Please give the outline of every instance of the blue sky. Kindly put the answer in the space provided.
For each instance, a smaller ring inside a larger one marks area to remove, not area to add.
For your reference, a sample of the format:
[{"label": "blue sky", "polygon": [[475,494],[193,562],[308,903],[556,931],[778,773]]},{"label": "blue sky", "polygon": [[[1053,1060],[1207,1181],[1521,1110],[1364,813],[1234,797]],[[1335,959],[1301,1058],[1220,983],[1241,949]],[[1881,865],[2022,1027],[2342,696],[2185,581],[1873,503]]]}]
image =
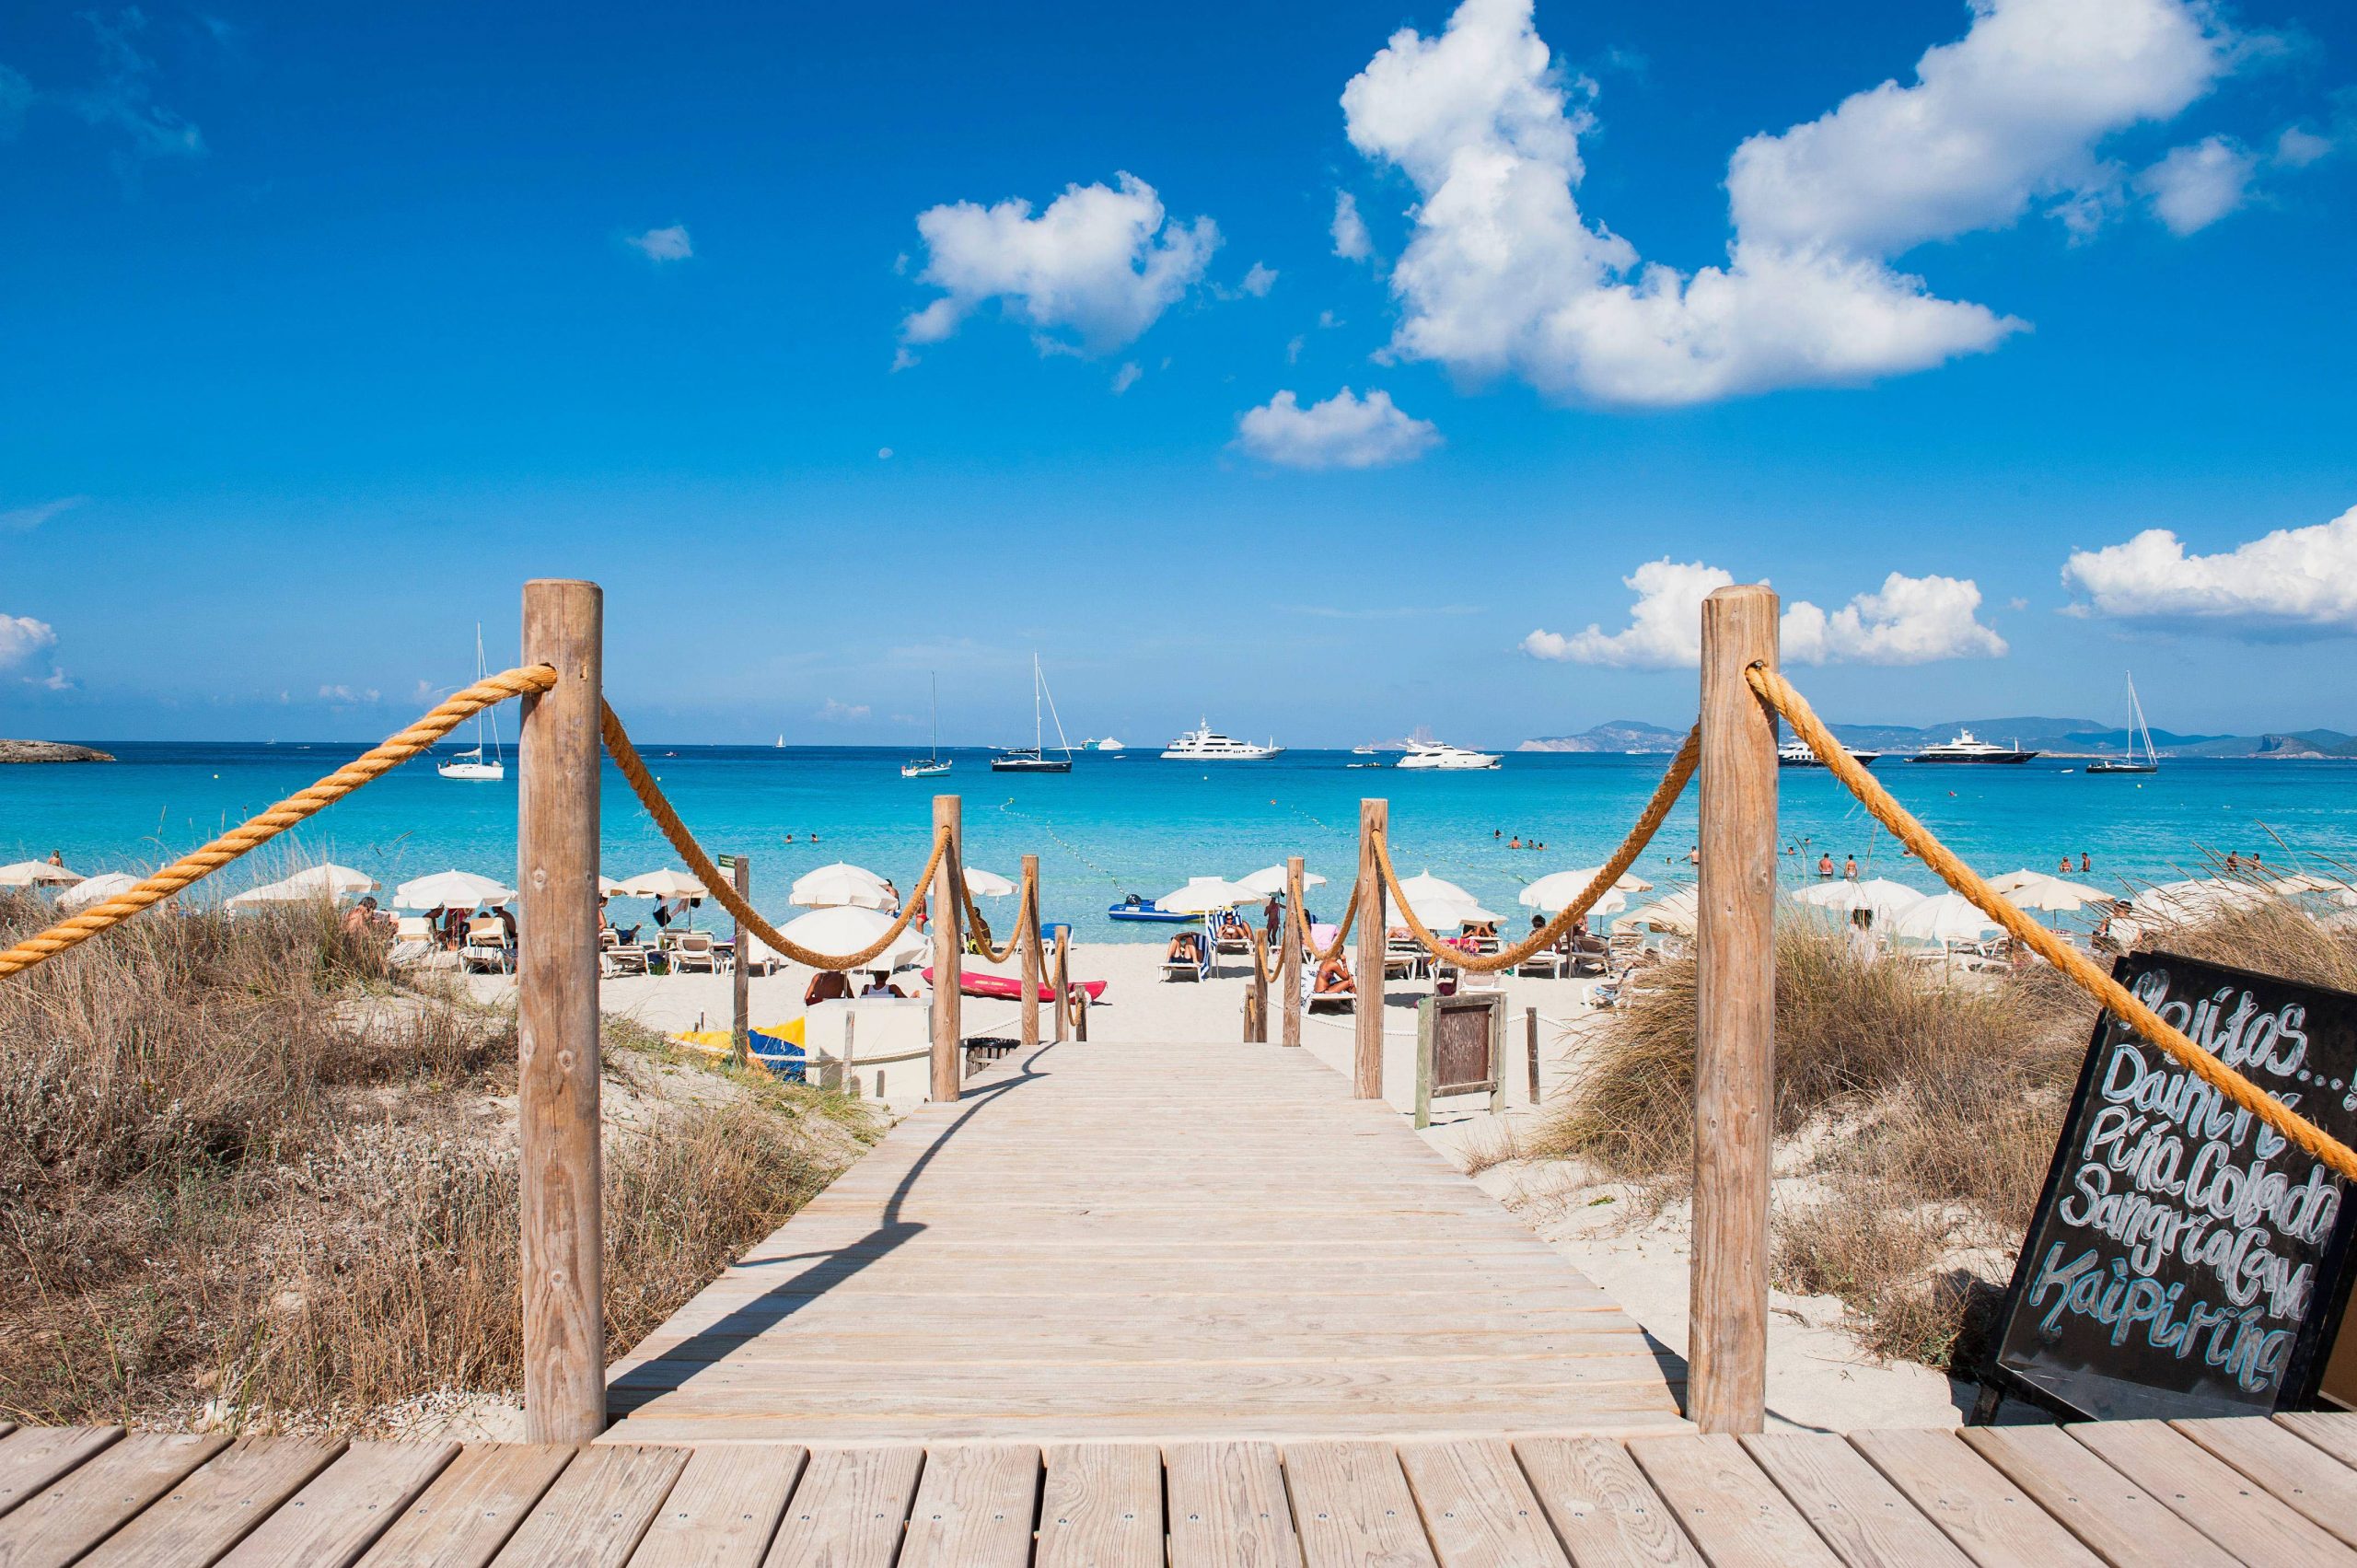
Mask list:
[{"label": "blue sky", "polygon": [[372,737],[470,672],[473,625],[507,658],[524,577],[586,575],[608,586],[610,692],[642,732],[676,739],[903,743],[938,670],[946,739],[1003,742],[1026,728],[1035,649],[1072,731],[1157,741],[1194,720],[1306,745],[1433,730],[1481,744],[1691,713],[1690,600],[1714,581],[1762,579],[1813,608],[1786,627],[1819,705],[1841,719],[1920,722],[1982,713],[2113,714],[2131,665],[2154,724],[2179,730],[2357,726],[2345,672],[2357,623],[2357,29],[2341,6],[2063,0],[1775,6],[1471,2],[1402,7],[621,7],[19,6],[0,17],[0,196],[18,235],[0,266],[0,733],[90,738]]}]

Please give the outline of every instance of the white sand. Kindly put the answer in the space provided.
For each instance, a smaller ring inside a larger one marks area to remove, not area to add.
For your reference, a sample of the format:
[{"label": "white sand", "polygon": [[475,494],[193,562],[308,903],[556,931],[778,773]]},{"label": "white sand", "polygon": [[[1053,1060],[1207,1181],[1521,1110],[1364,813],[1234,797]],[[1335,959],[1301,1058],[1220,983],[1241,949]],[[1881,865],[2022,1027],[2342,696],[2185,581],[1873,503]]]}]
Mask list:
[{"label": "white sand", "polygon": [[[1601,1016],[1585,1003],[1592,981],[1507,978],[1506,1111],[1493,1118],[1479,1097],[1439,1103],[1426,1139],[1460,1167],[1480,1167],[1477,1180],[1626,1308],[1661,1345],[1683,1356],[1689,1328],[1689,1216],[1682,1204],[1645,1216],[1618,1185],[1593,1182],[1573,1165],[1511,1158],[1533,1115],[1527,1086],[1526,1009],[1539,1012],[1542,1098],[1575,1070],[1581,1040]],[[1771,1294],[1768,1400],[1771,1426],[1842,1431],[1871,1426],[1953,1426],[1970,1404],[1973,1389],[1922,1365],[1880,1363],[1841,1329],[1842,1308],[1836,1299]],[[1248,960],[1231,958],[1211,981],[1177,983],[1160,979],[1161,945],[1082,944],[1072,948],[1071,976],[1109,981],[1104,1000],[1090,1015],[1091,1045],[1240,1039]],[[605,1010],[662,1031],[729,1027],[731,977],[698,975],[609,979],[602,987]],[[1422,982],[1393,981],[1385,996],[1385,1098],[1404,1113],[1413,1109],[1415,1005],[1430,988]],[[751,1020],[757,1027],[798,1016],[811,971],[789,966],[749,981]],[[1354,1040],[1352,1015],[1320,1013],[1305,1017],[1303,1046],[1339,1073],[1348,1074]],[[1020,1024],[1016,1003],[965,1000],[964,1034],[1015,1036]],[[495,975],[470,981],[483,1000],[511,996],[513,982]],[[969,959],[967,968],[1014,973],[1014,966],[981,966]]]}]

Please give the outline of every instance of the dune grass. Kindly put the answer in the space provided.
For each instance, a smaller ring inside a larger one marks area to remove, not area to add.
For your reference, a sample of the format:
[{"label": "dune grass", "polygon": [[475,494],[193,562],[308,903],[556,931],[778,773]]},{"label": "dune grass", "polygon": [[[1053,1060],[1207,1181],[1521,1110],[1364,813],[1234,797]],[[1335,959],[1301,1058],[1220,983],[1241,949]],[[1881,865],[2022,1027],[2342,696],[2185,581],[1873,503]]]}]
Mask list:
[{"label": "dune grass", "polygon": [[[380,941],[346,938],[328,908],[294,905],[250,915],[146,915],[0,987],[0,1415],[21,1420],[371,1430],[391,1407],[424,1395],[505,1394],[519,1382],[513,1018],[387,973]],[[838,1097],[668,1060],[621,1028],[608,1037],[607,1330],[610,1353],[634,1342],[829,1180],[874,1132],[864,1112]],[[0,935],[45,924],[45,903],[0,900]]]}]

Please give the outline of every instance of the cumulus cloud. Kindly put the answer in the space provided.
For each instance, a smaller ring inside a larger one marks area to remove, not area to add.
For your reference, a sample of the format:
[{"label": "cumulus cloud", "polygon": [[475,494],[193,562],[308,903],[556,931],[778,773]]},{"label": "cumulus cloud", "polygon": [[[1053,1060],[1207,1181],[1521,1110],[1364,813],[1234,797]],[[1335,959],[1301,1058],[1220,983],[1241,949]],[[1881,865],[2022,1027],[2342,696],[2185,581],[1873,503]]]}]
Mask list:
[{"label": "cumulus cloud", "polygon": [[[1817,665],[1832,662],[1909,665],[1955,658],[2003,656],[2008,646],[2000,635],[1976,620],[1981,596],[1974,581],[1936,575],[1911,577],[1893,571],[1875,592],[1860,594],[1831,613],[1805,600],[1786,606],[1780,625],[1781,650],[1786,662]],[[1622,582],[1637,595],[1627,628],[1608,634],[1597,623],[1570,636],[1538,629],[1520,645],[1527,655],[1544,659],[1634,668],[1695,668],[1699,663],[1701,606],[1709,594],[1736,581],[1730,572],[1701,563],[1678,563],[1666,558],[1641,565]]]},{"label": "cumulus cloud", "polygon": [[1346,386],[1333,397],[1303,409],[1292,390],[1280,390],[1268,404],[1247,411],[1239,419],[1239,444],[1248,454],[1271,463],[1301,469],[1364,469],[1412,461],[1442,442],[1434,424],[1411,416],[1395,405],[1387,391],[1376,390],[1360,399]]},{"label": "cumulus cloud", "polygon": [[1111,390],[1115,396],[1122,395],[1141,378],[1143,372],[1137,364],[1132,361],[1123,363],[1115,373],[1111,380]]},{"label": "cumulus cloud", "polygon": [[627,242],[655,261],[670,261],[690,259],[694,253],[689,231],[681,224],[650,229],[641,234],[629,237]]},{"label": "cumulus cloud", "polygon": [[1347,191],[1337,192],[1335,208],[1330,226],[1333,253],[1347,260],[1356,261],[1368,259],[1372,253],[1371,236],[1358,210],[1354,195]]},{"label": "cumulus cloud", "polygon": [[1239,286],[1242,293],[1254,297],[1264,297],[1269,294],[1279,275],[1276,271],[1257,261],[1248,271]]},{"label": "cumulus cloud", "polygon": [[945,293],[904,319],[904,342],[922,344],[945,341],[980,305],[996,298],[1007,314],[1030,328],[1041,352],[1101,353],[1133,342],[1200,280],[1221,235],[1210,217],[1166,222],[1165,207],[1154,187],[1125,172],[1117,175],[1118,187],[1074,184],[1035,216],[1030,203],[1014,198],[987,206],[965,201],[927,209],[915,220],[929,254],[920,279]]},{"label": "cumulus cloud", "polygon": [[2146,529],[2123,543],[2071,553],[2061,574],[2065,586],[2085,596],[2075,613],[2152,622],[2211,622],[2227,629],[2266,633],[2320,636],[2357,632],[2357,506],[2324,524],[2276,530],[2223,553],[2193,556],[2168,528]]},{"label": "cumulus cloud", "polygon": [[826,722],[854,722],[867,719],[871,713],[870,705],[846,703],[830,697],[816,711],[814,717]]},{"label": "cumulus cloud", "polygon": [[0,668],[6,668],[27,661],[41,651],[54,646],[57,640],[52,625],[32,618],[0,613]]},{"label": "cumulus cloud", "polygon": [[1727,262],[1687,273],[1642,260],[1632,245],[1579,210],[1580,136],[1593,126],[1593,84],[1561,72],[1533,27],[1530,0],[1465,0],[1437,38],[1402,29],[1346,87],[1341,101],[1353,146],[1404,171],[1419,191],[1412,237],[1391,278],[1403,312],[1391,350],[1477,375],[1516,374],[1556,397],[1638,405],[1678,405],[1796,385],[1852,382],[1920,369],[1994,347],[2025,324],[1976,303],[1942,299],[1890,261],[1922,243],[2014,223],[2040,203],[2083,226],[2102,213],[2119,176],[2096,150],[2105,136],[2137,122],[2169,120],[2230,68],[2232,39],[2197,0],[1977,0],[1966,36],[1923,53],[1908,86],[1888,80],[1806,123],[1746,140],[1732,156],[1727,180],[1732,229]]},{"label": "cumulus cloud", "polygon": [[2136,189],[2149,203],[2154,214],[2171,232],[2183,237],[2211,225],[2245,203],[2258,160],[2256,156],[2227,137],[2213,134],[2198,143],[2176,148],[2137,177]]}]

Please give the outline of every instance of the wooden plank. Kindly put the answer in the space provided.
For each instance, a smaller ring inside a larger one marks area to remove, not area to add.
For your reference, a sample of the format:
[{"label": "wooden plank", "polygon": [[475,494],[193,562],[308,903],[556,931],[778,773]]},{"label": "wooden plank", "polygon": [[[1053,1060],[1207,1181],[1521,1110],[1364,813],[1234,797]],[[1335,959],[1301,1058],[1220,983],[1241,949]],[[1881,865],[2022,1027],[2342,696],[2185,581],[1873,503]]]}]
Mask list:
[{"label": "wooden plank", "polygon": [[1970,1560],[1861,1455],[1839,1435],[1817,1432],[1744,1436],[1741,1446],[1835,1553],[1849,1568],[1906,1568],[1916,1565],[1966,1568]]},{"label": "wooden plank", "polygon": [[935,1446],[928,1450],[898,1563],[900,1568],[955,1568],[967,1563],[981,1568],[1024,1568],[1030,1561],[1033,1526],[1040,1496],[1040,1451],[1034,1447],[1012,1445]]},{"label": "wooden plank", "polygon": [[2357,1414],[2317,1411],[2314,1412],[2285,1412],[2273,1417],[2278,1423],[2346,1464],[2357,1468]]},{"label": "wooden plank", "polygon": [[1855,1432],[1850,1443],[1977,1563],[1991,1568],[2026,1564],[2037,1568],[2096,1568],[2099,1560],[2009,1480],[1976,1454],[1952,1430]]},{"label": "wooden plank", "polygon": [[2173,1423],[2177,1430],[2346,1543],[2357,1545],[2357,1471],[2274,1422],[2260,1417],[2180,1421]]},{"label": "wooden plank", "polygon": [[891,1568],[923,1460],[922,1448],[903,1446],[813,1450],[765,1562],[765,1568]]},{"label": "wooden plank", "polygon": [[1037,1544],[1037,1568],[1162,1568],[1164,1538],[1161,1454],[1155,1446],[1141,1444],[1088,1443],[1051,1445],[1044,1454],[1045,1474]]},{"label": "wooden plank", "polygon": [[0,1440],[0,1515],[4,1515],[123,1435],[120,1425],[23,1428]]},{"label": "wooden plank", "polygon": [[1186,1442],[1166,1449],[1169,1568],[1295,1568],[1301,1561],[1276,1446],[1266,1442]]},{"label": "wooden plank", "polygon": [[349,1568],[460,1453],[460,1446],[452,1442],[413,1444],[367,1441],[354,1443],[341,1458],[249,1534],[223,1561],[223,1568]]},{"label": "wooden plank", "polygon": [[501,1568],[623,1568],[688,1461],[688,1451],[674,1447],[598,1446],[583,1451],[548,1490],[493,1562]]},{"label": "wooden plank", "polygon": [[368,1568],[479,1568],[490,1562],[579,1450],[565,1445],[470,1445],[388,1527],[361,1561]]},{"label": "wooden plank", "polygon": [[1430,1543],[1443,1568],[1568,1567],[1569,1560],[1557,1544],[1542,1506],[1524,1478],[1505,1440],[1492,1439],[1401,1445],[1398,1455]]},{"label": "wooden plank", "polygon": [[1763,1563],[1837,1567],[1840,1562],[1730,1434],[1632,1439],[1628,1451],[1707,1561],[1718,1568]]},{"label": "wooden plank", "polygon": [[2279,1565],[2357,1564],[2357,1554],[2239,1472],[2159,1421],[2137,1421],[2078,1423],[2063,1429],[2223,1548],[2247,1562]]},{"label": "wooden plank", "polygon": [[146,1434],[134,1434],[110,1445],[0,1518],[0,1568],[60,1568],[77,1560],[228,1444],[225,1436]]},{"label": "wooden plank", "polygon": [[1309,1568],[1438,1568],[1416,1504],[1391,1444],[1370,1441],[1330,1440],[1288,1444],[1282,1458],[1304,1557]]},{"label": "wooden plank", "polygon": [[191,1474],[106,1540],[84,1561],[87,1568],[170,1568],[174,1565],[212,1562],[246,1537],[344,1451],[343,1442],[282,1437],[241,1437]]},{"label": "wooden plank", "polygon": [[2189,1568],[2231,1568],[2236,1559],[2213,1544],[2153,1496],[2055,1425],[1969,1429],[1960,1434],[1968,1445],[2107,1562],[2164,1562]]},{"label": "wooden plank", "polygon": [[759,1568],[807,1456],[806,1449],[795,1445],[720,1445],[694,1450],[631,1561],[631,1568]]},{"label": "wooden plank", "polygon": [[1515,1443],[1516,1455],[1560,1540],[1577,1564],[1671,1565],[1675,1568],[1700,1568],[1703,1561],[1622,1445],[1596,1438],[1530,1438]]}]

